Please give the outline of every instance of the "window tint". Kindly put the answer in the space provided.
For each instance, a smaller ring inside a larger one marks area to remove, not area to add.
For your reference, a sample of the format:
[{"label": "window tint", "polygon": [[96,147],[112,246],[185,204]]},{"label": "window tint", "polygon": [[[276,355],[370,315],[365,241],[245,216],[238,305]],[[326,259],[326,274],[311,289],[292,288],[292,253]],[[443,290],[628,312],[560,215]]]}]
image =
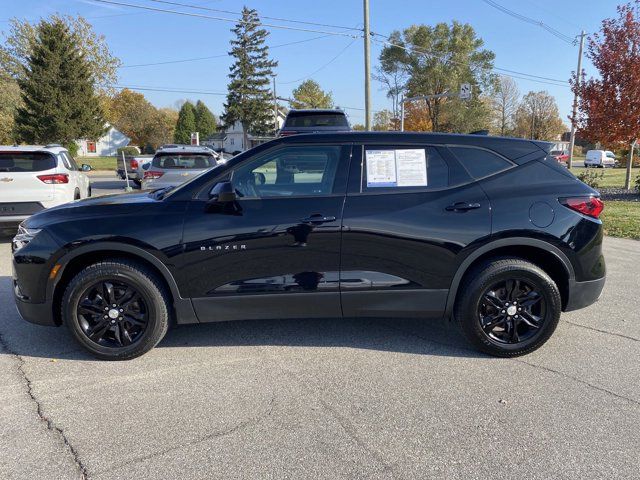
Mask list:
[{"label": "window tint", "polygon": [[79,168],[77,164],[73,158],[69,153],[65,152],[63,152],[62,155],[64,155],[67,160],[67,161],[71,167],[70,169],[73,170],[79,170]]},{"label": "window tint", "polygon": [[215,159],[211,155],[203,154],[164,154],[155,156],[152,161],[152,166],[164,169],[207,169],[216,165]]},{"label": "window tint", "polygon": [[429,190],[445,188],[449,185],[449,167],[435,147],[413,147],[409,146],[391,147],[365,146],[362,179],[362,192],[400,192],[410,190]]},{"label": "window tint", "polygon": [[450,149],[471,176],[476,179],[488,176],[510,168],[512,164],[503,158],[489,151],[475,148],[457,147],[450,147]]},{"label": "window tint", "polygon": [[249,198],[264,198],[269,197],[326,195],[332,193],[341,151],[341,146],[291,146],[280,149],[244,163],[234,171],[232,181],[237,191],[243,196]]},{"label": "window tint", "polygon": [[311,113],[305,112],[292,112],[288,114],[284,127],[292,128],[309,127],[327,127],[334,126],[343,127],[348,127],[348,122],[345,115],[341,113],[329,112],[315,112]]},{"label": "window tint", "polygon": [[46,153],[1,152],[0,155],[0,172],[34,172],[52,169],[56,167],[56,161],[54,156]]}]

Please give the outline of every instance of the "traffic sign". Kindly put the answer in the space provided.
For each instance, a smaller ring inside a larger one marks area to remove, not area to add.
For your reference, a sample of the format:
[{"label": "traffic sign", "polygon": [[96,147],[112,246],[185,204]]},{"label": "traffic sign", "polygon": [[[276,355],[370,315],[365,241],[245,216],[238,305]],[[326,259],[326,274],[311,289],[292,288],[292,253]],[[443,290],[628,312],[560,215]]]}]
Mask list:
[{"label": "traffic sign", "polygon": [[470,84],[466,83],[460,85],[460,92],[459,94],[460,98],[466,100],[466,99],[470,99],[471,97],[472,88]]}]

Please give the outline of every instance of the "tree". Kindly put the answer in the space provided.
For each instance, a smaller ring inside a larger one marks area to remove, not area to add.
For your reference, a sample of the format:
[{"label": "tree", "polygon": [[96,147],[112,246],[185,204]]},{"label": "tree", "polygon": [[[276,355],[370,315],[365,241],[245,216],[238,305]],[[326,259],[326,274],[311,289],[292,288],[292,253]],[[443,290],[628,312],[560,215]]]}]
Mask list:
[{"label": "tree", "polygon": [[20,103],[20,90],[16,81],[9,77],[4,75],[0,71],[0,144],[9,144],[15,142],[14,129],[14,116],[15,110]]},{"label": "tree", "polygon": [[519,105],[520,95],[516,82],[511,77],[499,76],[496,81],[491,93],[491,101],[492,121],[491,128],[492,132],[504,136],[513,129],[515,113]]},{"label": "tree", "polygon": [[365,126],[362,124],[353,124],[352,126],[352,130],[357,131],[365,131]]},{"label": "tree", "polygon": [[195,131],[199,132],[200,139],[205,139],[217,131],[217,125],[216,120],[213,114],[205,104],[200,100],[198,100],[195,106]]},{"label": "tree", "polygon": [[77,45],[76,40],[67,27],[60,19],[54,19],[50,22],[42,20],[36,28],[36,34],[25,69],[25,75],[18,80],[23,105],[17,109],[15,120],[16,133],[20,140],[30,143],[40,143],[61,142],[67,144],[78,138],[98,138],[104,131],[104,120],[98,99],[94,92],[93,80],[89,64]]},{"label": "tree", "polygon": [[191,102],[185,102],[182,106],[179,112],[174,135],[174,142],[181,144],[190,144],[191,133],[196,131],[196,112],[195,108]]},{"label": "tree", "polygon": [[[433,27],[425,25],[414,25],[404,30],[402,34],[395,32],[391,35],[395,39],[394,46],[385,46],[380,57],[389,63],[381,66],[384,71],[393,72],[400,69],[407,75],[406,83],[401,86],[408,96],[430,95],[457,92],[463,82],[471,84],[473,91],[472,98],[476,99],[494,82],[492,73],[494,54],[490,51],[482,49],[484,44],[471,26],[454,21],[451,25],[444,23],[440,23]],[[425,101],[433,131],[459,131],[469,123],[483,124],[488,122],[488,111],[480,101],[471,108],[445,98],[436,98]],[[465,115],[470,117],[461,122],[460,115]],[[485,118],[477,118],[481,114]],[[449,119],[445,120],[448,112]],[[446,112],[452,109],[457,111]]]},{"label": "tree", "polygon": [[[610,147],[631,146],[640,136],[640,76],[636,73],[640,62],[640,19],[637,12],[640,2],[636,1],[617,7],[618,17],[603,20],[600,32],[588,37],[587,56],[598,71],[600,77],[587,79],[584,71],[574,73],[571,83],[573,91],[579,95],[578,114],[575,120],[580,136],[594,142],[600,142]],[[630,189],[632,161],[630,147],[630,156],[627,166],[625,188]]]},{"label": "tree", "polygon": [[316,81],[312,80],[306,80],[299,85],[292,93],[294,101],[291,104],[292,108],[300,109],[309,108],[333,108],[333,101],[331,92],[324,92]]},{"label": "tree", "polygon": [[260,20],[255,10],[244,7],[242,11],[242,18],[231,31],[236,35],[231,41],[231,51],[228,53],[236,59],[230,68],[227,101],[224,105],[225,111],[223,118],[224,123],[229,126],[238,121],[242,124],[244,135],[244,144],[247,145],[248,133],[264,135],[272,131],[273,120],[272,102],[270,87],[270,77],[278,63],[269,59],[268,48],[265,43],[268,32],[260,27]]},{"label": "tree", "polygon": [[558,108],[554,98],[546,91],[528,92],[523,98],[515,114],[515,118],[514,135],[522,138],[529,138],[537,140],[553,140],[564,132],[566,128],[561,119],[558,112]]},{"label": "tree", "polygon": [[398,129],[395,124],[397,123],[391,111],[385,109],[375,113],[373,121],[373,131],[386,131]]},{"label": "tree", "polygon": [[424,101],[408,102],[405,107],[405,118],[404,127],[405,131],[424,132],[432,131],[433,128],[427,107]]},{"label": "tree", "polygon": [[389,40],[390,45],[382,50],[379,56],[380,65],[375,68],[376,72],[373,77],[385,86],[387,93],[387,98],[391,99],[392,103],[393,118],[399,118],[401,109],[400,102],[401,96],[406,92],[406,84],[409,77],[403,61],[405,58],[405,50],[397,45],[401,45],[402,41],[400,32],[395,31],[390,35]]},{"label": "tree", "polygon": [[[64,25],[73,39],[74,43],[83,56],[88,66],[93,84],[96,90],[113,93],[110,85],[117,81],[117,71],[121,63],[119,59],[113,56],[109,49],[104,36],[96,34],[91,24],[83,17],[67,15],[63,16],[53,15],[47,21],[52,24],[59,23]],[[0,46],[0,71],[6,72],[9,76],[15,79],[24,78],[28,64],[28,60],[36,43],[40,24],[33,24],[22,19],[12,18],[10,22],[9,31],[3,46]]]}]

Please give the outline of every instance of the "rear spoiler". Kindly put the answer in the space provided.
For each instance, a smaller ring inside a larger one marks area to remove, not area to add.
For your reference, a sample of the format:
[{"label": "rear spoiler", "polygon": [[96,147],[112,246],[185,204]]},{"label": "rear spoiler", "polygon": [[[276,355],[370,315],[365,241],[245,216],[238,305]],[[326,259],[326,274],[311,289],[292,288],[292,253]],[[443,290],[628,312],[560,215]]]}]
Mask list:
[{"label": "rear spoiler", "polygon": [[550,142],[533,140],[531,142],[537,146],[542,150],[548,155],[551,151],[554,144],[553,142]]}]

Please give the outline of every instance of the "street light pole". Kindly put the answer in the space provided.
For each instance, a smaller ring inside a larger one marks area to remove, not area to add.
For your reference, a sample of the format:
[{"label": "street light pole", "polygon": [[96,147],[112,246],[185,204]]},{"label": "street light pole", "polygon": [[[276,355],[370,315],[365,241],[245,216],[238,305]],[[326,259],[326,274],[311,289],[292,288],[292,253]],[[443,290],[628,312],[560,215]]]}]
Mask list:
[{"label": "street light pole", "polygon": [[583,29],[580,36],[580,42],[578,60],[576,80],[576,90],[574,94],[573,109],[572,111],[570,140],[568,168],[572,169],[573,153],[575,144],[576,124],[576,120],[578,104],[578,88],[580,84],[582,59],[584,42],[586,34]]},{"label": "street light pole", "polygon": [[278,109],[277,105],[276,84],[276,76],[275,74],[272,76],[273,80],[273,91],[274,113],[274,136],[277,136],[278,130]]},{"label": "street light pole", "polygon": [[369,0],[364,0],[364,56],[365,78],[365,131],[371,131],[371,109],[370,86],[370,37],[369,14]]}]

